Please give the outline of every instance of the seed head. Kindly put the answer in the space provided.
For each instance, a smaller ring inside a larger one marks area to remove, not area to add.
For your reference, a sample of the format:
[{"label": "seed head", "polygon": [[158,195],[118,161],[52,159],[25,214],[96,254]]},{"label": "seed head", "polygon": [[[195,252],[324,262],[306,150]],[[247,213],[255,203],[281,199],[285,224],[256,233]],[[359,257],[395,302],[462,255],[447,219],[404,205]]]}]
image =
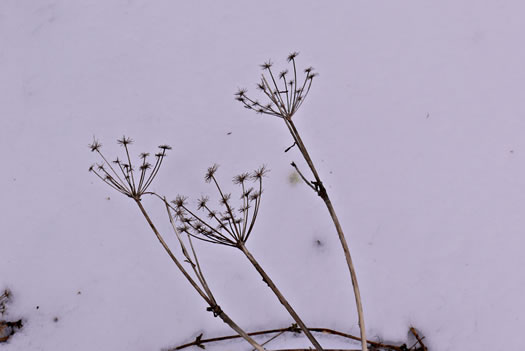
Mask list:
[{"label": "seed head", "polygon": [[236,184],[240,184],[244,183],[245,180],[248,179],[249,175],[249,173],[243,173],[239,175],[238,175],[233,178],[233,183]]},{"label": "seed head", "polygon": [[205,196],[203,196],[198,200],[198,204],[197,207],[199,210],[205,207],[208,201],[209,201],[209,197]]},{"label": "seed head", "polygon": [[146,163],[142,165],[141,164],[140,169],[142,171],[144,171],[151,168],[153,166],[149,163]]},{"label": "seed head", "polygon": [[261,180],[264,176],[265,178],[266,174],[270,171],[265,167],[267,166],[263,165],[260,167],[251,174],[252,181],[253,180]]},{"label": "seed head", "polygon": [[88,145],[90,149],[92,152],[96,151],[98,152],[102,146],[102,145],[98,140],[94,139],[92,143]]},{"label": "seed head", "polygon": [[117,143],[123,146],[126,146],[133,143],[133,140],[131,138],[123,136],[122,138],[117,140]]},{"label": "seed head", "polygon": [[310,73],[307,75],[307,79],[313,80],[314,77],[318,76],[318,73]]},{"label": "seed head", "polygon": [[247,91],[247,89],[243,88],[241,90],[240,88],[236,94],[235,92],[235,95],[241,98],[244,97]]},{"label": "seed head", "polygon": [[260,67],[264,70],[268,70],[272,67],[273,63],[272,64],[271,60],[268,60],[268,61],[260,65]]},{"label": "seed head", "polygon": [[170,146],[165,144],[163,145],[158,146],[160,149],[165,150],[170,150],[173,148]]},{"label": "seed head", "polygon": [[297,57],[299,53],[300,52],[292,52],[292,53],[288,55],[287,60],[289,62],[295,59],[295,57]]},{"label": "seed head", "polygon": [[210,182],[214,176],[214,175],[217,170],[219,166],[220,165],[215,164],[214,165],[208,168],[206,173],[205,176],[205,180],[206,182]]},{"label": "seed head", "polygon": [[249,198],[250,198],[250,201],[256,201],[260,196],[261,195],[260,192],[255,192],[251,194]]},{"label": "seed head", "polygon": [[185,206],[186,204],[187,197],[179,195],[177,195],[175,200],[172,201],[172,202],[178,209]]},{"label": "seed head", "polygon": [[189,229],[190,228],[186,225],[181,226],[177,227],[178,231],[182,233],[187,233]]}]

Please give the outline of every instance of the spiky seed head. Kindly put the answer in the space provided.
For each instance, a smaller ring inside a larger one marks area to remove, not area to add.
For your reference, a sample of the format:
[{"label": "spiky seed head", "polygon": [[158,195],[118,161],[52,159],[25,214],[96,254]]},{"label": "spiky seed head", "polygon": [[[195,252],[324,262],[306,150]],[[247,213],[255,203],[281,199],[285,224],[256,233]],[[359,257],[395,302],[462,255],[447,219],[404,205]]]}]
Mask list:
[{"label": "spiky seed head", "polygon": [[182,233],[188,233],[189,227],[186,225],[181,226],[177,227],[178,231]]},{"label": "spiky seed head", "polygon": [[308,74],[314,70],[314,69],[313,67],[309,67],[305,69],[304,72]]},{"label": "spiky seed head", "polygon": [[99,151],[102,146],[102,145],[98,140],[94,139],[92,143],[88,145],[91,151],[92,152]]},{"label": "spiky seed head", "polygon": [[252,201],[256,201],[260,196],[260,192],[255,192],[251,194],[249,198],[251,202]]},{"label": "spiky seed head", "polygon": [[268,60],[268,61],[260,65],[260,67],[264,70],[268,70],[272,67],[273,63],[273,62],[270,61],[272,60]]},{"label": "spiky seed head", "polygon": [[177,208],[174,213],[174,216],[177,218],[181,219],[185,216],[185,212],[184,209],[180,208]]},{"label": "spiky seed head", "polygon": [[206,216],[211,219],[216,217],[217,216],[217,212],[215,211],[209,211],[208,215]]},{"label": "spiky seed head", "polygon": [[280,80],[281,79],[285,78],[285,77],[288,72],[288,70],[283,70],[285,71],[281,71],[279,75]]},{"label": "spiky seed head", "polygon": [[171,146],[164,144],[157,147],[163,150],[171,150],[172,148]]},{"label": "spiky seed head", "polygon": [[123,146],[126,146],[133,143],[133,140],[131,138],[124,136],[122,138],[117,140],[117,143]]},{"label": "spiky seed head", "polygon": [[287,60],[289,62],[295,59],[295,56],[296,58],[299,54],[299,52],[292,52],[292,53],[288,55]]},{"label": "spiky seed head", "polygon": [[176,207],[177,208],[179,209],[185,206],[186,204],[187,196],[177,195],[175,199],[172,202]]},{"label": "spiky seed head", "polygon": [[240,89],[234,94],[239,97],[244,97],[247,91],[247,89],[243,88],[241,89]]},{"label": "spiky seed head", "polygon": [[252,186],[251,188],[250,188],[245,191],[244,192],[241,197],[241,199],[244,197],[248,198],[249,197],[251,193],[254,189]]},{"label": "spiky seed head", "polygon": [[255,170],[251,175],[252,180],[260,180],[264,177],[266,176],[266,175],[269,171],[264,164],[262,166]]},{"label": "spiky seed head", "polygon": [[241,173],[233,178],[233,183],[236,184],[243,184],[249,177],[249,173]]},{"label": "spiky seed head", "polygon": [[258,108],[256,112],[262,114],[265,112],[263,108],[259,108],[259,110]]},{"label": "spiky seed head", "polygon": [[243,97],[239,96],[234,99],[238,100],[236,101],[243,102],[244,104],[245,100]]},{"label": "spiky seed head", "polygon": [[105,169],[103,164],[97,164],[97,169],[102,171],[106,170]]},{"label": "spiky seed head", "polygon": [[153,166],[149,163],[146,163],[140,166],[140,168],[141,171],[146,171],[146,170],[151,168]]},{"label": "spiky seed head", "polygon": [[155,156],[155,157],[159,158],[164,157],[167,155],[163,152],[158,152],[160,153],[156,153]]},{"label": "spiky seed head", "polygon": [[209,201],[209,197],[207,196],[203,196],[198,200],[198,204],[197,206],[198,210],[202,209],[202,208],[206,207],[207,202]]},{"label": "spiky seed head", "polygon": [[320,74],[317,73],[310,73],[307,75],[307,79],[312,80],[314,80],[312,79]]},{"label": "spiky seed head", "polygon": [[140,158],[144,160],[145,159],[148,157],[149,157],[150,154],[148,153],[141,153],[140,156]]},{"label": "spiky seed head", "polygon": [[204,178],[206,182],[210,182],[213,178],[215,173],[217,170],[219,166],[218,164],[214,164],[214,165],[208,168]]},{"label": "spiky seed head", "polygon": [[257,85],[257,89],[264,91],[265,89],[265,87],[263,83],[258,83]]},{"label": "spiky seed head", "polygon": [[95,165],[91,165],[88,170],[89,172],[93,172],[95,167]]}]

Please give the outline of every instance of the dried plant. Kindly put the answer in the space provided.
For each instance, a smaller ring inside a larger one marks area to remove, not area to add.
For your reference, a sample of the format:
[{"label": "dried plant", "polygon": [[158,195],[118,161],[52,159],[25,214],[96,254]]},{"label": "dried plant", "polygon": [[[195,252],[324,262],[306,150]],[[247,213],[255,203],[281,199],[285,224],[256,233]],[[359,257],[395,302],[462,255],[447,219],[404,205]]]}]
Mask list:
[{"label": "dried plant", "polygon": [[[129,147],[134,142],[125,136],[117,141],[125,150],[124,162],[118,158],[110,163],[101,151],[102,145],[95,139],[89,148],[100,156],[101,162],[88,169],[110,187],[134,201],[162,246],[187,280],[208,305],[207,310],[219,317],[258,351],[264,351],[264,345],[287,332],[305,334],[317,351],[324,350],[312,333],[326,333],[360,341],[363,351],[367,350],[368,343],[374,350],[426,350],[421,338],[413,327],[411,331],[417,340],[412,347],[390,345],[379,342],[373,342],[366,339],[363,311],[356,275],[345,236],[325,187],[292,119],[309,94],[313,80],[317,75],[311,67],[304,70],[304,76],[299,83],[296,62],[297,53],[293,52],[287,59],[291,66],[290,70],[285,70],[276,75],[272,71],[273,63],[269,61],[260,66],[264,72],[257,87],[269,101],[262,103],[248,96],[246,89],[240,89],[236,94],[236,99],[246,108],[256,112],[281,118],[295,142],[285,152],[297,145],[314,179],[310,181],[294,162],[290,163],[303,180],[325,203],[336,229],[348,266],[355,297],[361,336],[357,337],[327,328],[308,328],[245,245],[253,231],[259,213],[263,191],[262,181],[268,170],[263,166],[250,173],[241,173],[231,181],[240,188],[239,204],[234,207],[232,194],[224,192],[216,177],[218,166],[214,165],[208,168],[204,178],[206,182],[214,184],[218,195],[220,205],[214,207],[208,196],[198,199],[195,210],[191,209],[185,197],[180,195],[170,202],[163,196],[148,190],[158,174],[164,159],[171,147],[163,144],[154,156],[147,153],[140,154],[138,163],[132,164]],[[247,333],[242,329],[220,308],[206,279],[193,244],[193,239],[240,249],[296,322],[292,327]],[[172,228],[178,240],[183,258],[179,260],[167,244],[141,202],[144,195],[150,195],[163,203]],[[195,345],[204,349],[204,343],[233,339],[237,336],[226,336],[204,340],[201,333],[193,342],[178,347],[173,350]],[[262,344],[257,343],[251,335],[277,334]],[[0,295],[0,313],[3,300]],[[294,349],[300,351],[307,349]]]},{"label": "dried plant", "polygon": [[263,73],[257,87],[268,99],[268,103],[262,103],[248,96],[246,89],[240,89],[235,95],[237,100],[246,108],[260,113],[277,117],[283,120],[294,141],[293,146],[297,146],[315,179],[309,182],[293,161],[291,164],[305,182],[325,203],[334,224],[345,255],[353,287],[358,314],[358,321],[360,329],[363,351],[367,350],[364,316],[358,283],[356,274],[346,239],[342,228],[327,192],[303,141],[292,119],[305,100],[310,90],[313,80],[317,75],[311,67],[304,70],[304,79],[302,83],[298,83],[296,62],[297,52],[293,52],[288,56],[287,61],[292,64],[292,74],[285,70],[276,77],[272,70],[273,64],[270,60],[260,66],[267,75]]},{"label": "dried plant", "polygon": [[[187,248],[183,239],[175,224],[169,205],[166,199],[155,193],[146,191],[157,175],[168,150],[172,150],[170,146],[166,145],[159,146],[159,152],[155,154],[155,164],[151,165],[148,161],[149,154],[145,153],[140,154],[139,171],[138,175],[130,157],[129,146],[133,142],[130,138],[124,137],[117,141],[125,150],[127,163],[117,159],[110,163],[101,151],[102,144],[95,139],[89,146],[92,152],[96,152],[101,157],[102,163],[90,166],[89,171],[93,173],[105,183],[115,190],[133,199],[150,226],[159,241],[174,263],[197,292],[209,306],[207,310],[213,313],[214,317],[219,317],[257,350],[264,351],[264,348],[260,345],[242,329],[220,308],[207,283],[197,258],[190,236],[187,237],[191,251],[191,255]],[[154,224],[141,202],[143,195],[152,195],[160,199],[164,202],[173,229],[179,241],[185,260],[190,266],[198,281],[194,280],[174,254]]]},{"label": "dried plant", "polygon": [[[233,183],[241,187],[240,208],[236,211],[231,202],[231,194],[224,193],[215,175],[218,166],[214,165],[206,171],[205,181],[214,183],[220,198],[220,210],[212,209],[208,203],[210,197],[200,197],[197,208],[205,215],[200,215],[188,208],[185,197],[179,195],[172,203],[171,207],[182,224],[178,229],[192,237],[208,242],[237,248],[241,250],[277,297],[280,302],[285,308],[318,351],[323,351],[322,347],[290,304],[245,245],[253,229],[259,211],[263,189],[262,180],[268,171],[264,165],[251,173],[243,173],[233,178]],[[249,185],[250,181],[255,183],[256,190]]]}]

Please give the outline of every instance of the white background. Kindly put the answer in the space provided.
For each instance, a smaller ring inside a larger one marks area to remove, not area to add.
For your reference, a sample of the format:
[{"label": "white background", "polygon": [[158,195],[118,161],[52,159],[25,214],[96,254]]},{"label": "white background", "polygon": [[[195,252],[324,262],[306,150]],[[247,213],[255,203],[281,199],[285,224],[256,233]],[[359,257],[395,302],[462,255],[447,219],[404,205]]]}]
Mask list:
[{"label": "white background", "polygon": [[[305,167],[297,150],[282,152],[293,143],[280,119],[247,112],[232,96],[238,88],[247,87],[253,97],[260,74],[259,64],[271,58],[279,71],[291,51],[301,51],[297,61],[300,69],[312,65],[320,73],[305,104],[294,118],[338,211],[354,257],[364,303],[368,336],[390,342],[405,342],[410,325],[419,328],[432,351],[523,349],[525,278],[523,249],[525,165],[525,49],[523,42],[525,5],[520,1],[263,1],[33,1],[1,0],[0,7],[0,119],[1,176],[0,287],[13,290],[8,319],[24,318],[25,326],[1,350],[158,350],[194,339],[202,331],[208,337],[230,333],[229,328],[211,314],[165,254],[132,201],[111,190],[86,171],[98,159],[87,147],[95,135],[104,145],[102,149],[111,159],[123,151],[114,141],[124,134],[134,139],[133,152],[154,151],[157,145],[167,143],[174,146],[152,188],[172,198],[179,193],[195,198],[214,190],[202,181],[205,169],[215,162],[221,165],[217,175],[225,185],[236,174],[265,164],[272,170],[265,184],[261,213],[248,245],[310,327],[329,327],[358,335],[357,318],[344,258],[334,229],[322,201],[303,184],[290,182],[292,160]],[[202,264],[222,308],[248,331],[287,326],[293,321],[237,250],[198,243]],[[162,208],[147,198],[143,201],[172,242]],[[306,340],[289,337],[268,347],[309,346]],[[343,345],[335,338],[322,338],[323,345]],[[249,345],[238,343],[235,348],[249,351]],[[207,347],[222,349],[229,343]]]}]

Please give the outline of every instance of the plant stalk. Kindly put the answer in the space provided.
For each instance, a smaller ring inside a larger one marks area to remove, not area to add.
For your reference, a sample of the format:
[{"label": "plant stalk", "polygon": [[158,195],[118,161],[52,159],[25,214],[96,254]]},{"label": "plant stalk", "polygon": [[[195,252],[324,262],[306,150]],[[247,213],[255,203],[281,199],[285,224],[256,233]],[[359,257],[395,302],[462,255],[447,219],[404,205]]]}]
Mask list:
[{"label": "plant stalk", "polygon": [[267,284],[277,297],[279,301],[286,309],[307,337],[315,347],[317,351],[323,351],[323,349],[307,327],[295,311],[270,278],[262,268],[257,261],[246,247],[241,241],[238,245],[238,248],[242,251],[258,272],[262,276],[263,280]]},{"label": "plant stalk", "polygon": [[[215,304],[197,284],[184,268],[177,258],[175,256],[153,223],[147,212],[142,205],[141,200],[134,198],[136,203],[159,241],[172,260],[194,288],[212,309],[218,307]],[[249,343],[259,351],[265,351],[264,347],[259,344],[241,328],[223,311],[219,309],[216,315],[219,317],[236,332]]]},{"label": "plant stalk", "polygon": [[327,192],[310,157],[297,129],[291,119],[284,119],[292,135],[299,148],[315,179],[315,184],[317,188],[317,193],[323,200],[329,212],[336,229],[340,241],[343,249],[352,282],[358,315],[358,319],[362,344],[362,351],[368,351],[367,344],[365,326],[364,315],[360,293],[360,290],[358,285],[357,276],[350,253],[348,245],[343,230]]}]

